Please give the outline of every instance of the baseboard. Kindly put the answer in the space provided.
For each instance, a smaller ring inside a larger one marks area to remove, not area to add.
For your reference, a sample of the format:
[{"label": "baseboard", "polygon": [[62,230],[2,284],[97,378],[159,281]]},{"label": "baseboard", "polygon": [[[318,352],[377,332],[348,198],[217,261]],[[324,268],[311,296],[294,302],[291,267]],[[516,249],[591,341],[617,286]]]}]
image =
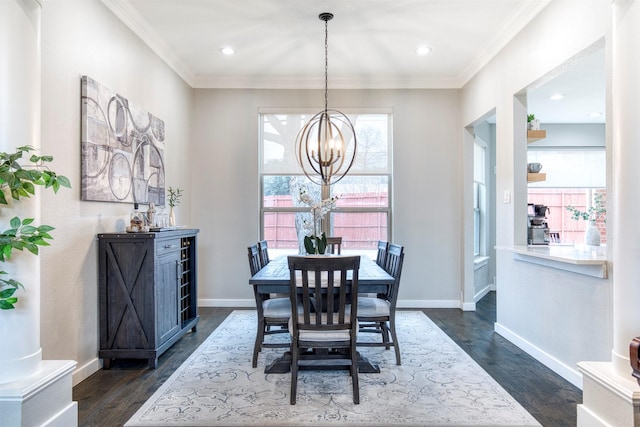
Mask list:
[{"label": "baseboard", "polygon": [[527,353],[572,384],[582,390],[583,386],[582,374],[576,368],[572,368],[528,341],[521,337],[497,322],[494,325],[495,332],[499,334]]},{"label": "baseboard", "polygon": [[74,387],[81,382],[102,368],[100,361],[100,359],[96,357],[87,363],[82,366],[76,368],[72,375],[72,383]]},{"label": "baseboard", "polygon": [[491,285],[487,285],[487,286],[478,292],[474,297],[474,302],[476,302],[477,303],[479,301],[491,291]]},{"label": "baseboard", "polygon": [[198,299],[198,307],[215,307],[238,308],[255,308],[255,299]]},{"label": "baseboard", "polygon": [[610,427],[610,425],[603,420],[596,414],[589,409],[583,404],[576,405],[577,419],[577,426],[600,427]]},{"label": "baseboard", "polygon": [[460,308],[460,300],[398,300],[397,305],[397,309],[410,308],[416,309],[429,308]]},{"label": "baseboard", "polygon": [[462,311],[476,311],[476,304],[475,302],[473,303],[462,303],[460,307]]}]

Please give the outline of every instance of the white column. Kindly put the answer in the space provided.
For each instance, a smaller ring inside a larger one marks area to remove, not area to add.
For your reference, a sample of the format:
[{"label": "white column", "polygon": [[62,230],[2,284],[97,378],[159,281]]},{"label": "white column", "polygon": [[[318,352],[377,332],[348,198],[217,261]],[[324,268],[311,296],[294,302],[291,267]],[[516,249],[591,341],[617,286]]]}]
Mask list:
[{"label": "white column", "polygon": [[[28,252],[13,251],[10,262],[0,263],[0,268],[22,283],[26,289],[17,292],[19,300],[14,310],[0,310],[0,412],[3,426],[26,426],[77,427],[77,403],[72,401],[72,375],[76,361],[43,361],[40,345],[40,267],[39,258]],[[40,148],[41,96],[41,54],[40,50],[41,2],[36,0],[0,0],[0,151],[14,153],[16,147],[29,145]],[[38,196],[0,208],[0,228],[7,229],[11,217],[34,218],[39,225],[41,200]]]},{"label": "white column", "polygon": [[640,230],[638,218],[640,210],[640,194],[638,190],[640,181],[640,128],[638,121],[640,114],[640,3],[629,0],[621,1],[614,1],[614,8],[612,108],[613,118],[613,184],[614,190],[613,223],[614,227],[613,256],[614,279],[613,294],[613,319],[614,345],[612,359],[615,371],[622,376],[629,376],[631,371],[629,359],[629,344],[633,337],[640,336]]},{"label": "white column", "polygon": [[[41,3],[35,0],[0,0],[0,151],[11,153],[18,147],[28,145],[39,147],[40,143],[41,80],[40,51],[40,29]],[[0,310],[0,383],[6,383],[32,375],[40,370],[42,358],[40,344],[40,265],[37,258],[27,251],[14,251],[10,262],[0,263],[0,269],[8,272],[10,276],[24,284],[26,291],[20,290],[15,294],[20,298],[16,310]],[[39,200],[35,198],[7,207],[0,204],[0,226],[3,230],[9,228],[9,219],[16,215],[22,218],[39,216]]]},{"label": "white column", "polygon": [[640,2],[632,0],[613,0],[612,5],[613,16],[612,29],[612,55],[611,112],[608,116],[612,137],[612,199],[609,205],[612,233],[610,247],[612,251],[613,283],[612,297],[613,333],[612,362],[580,362],[579,367],[583,375],[583,404],[577,406],[578,426],[640,426],[640,386],[632,376],[629,355],[629,345],[634,336],[640,336],[640,252],[640,227],[638,223],[638,213],[640,209],[640,127],[637,122],[640,114]]}]

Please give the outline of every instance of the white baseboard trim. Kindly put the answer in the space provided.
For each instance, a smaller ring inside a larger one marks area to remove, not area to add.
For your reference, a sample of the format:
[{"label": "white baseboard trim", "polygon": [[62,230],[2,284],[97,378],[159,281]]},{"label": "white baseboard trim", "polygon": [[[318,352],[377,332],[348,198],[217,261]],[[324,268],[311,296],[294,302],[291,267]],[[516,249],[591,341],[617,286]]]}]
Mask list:
[{"label": "white baseboard trim", "polygon": [[425,308],[460,308],[460,300],[398,300],[397,305],[397,309],[410,308],[416,308],[420,309]]},{"label": "white baseboard trim", "polygon": [[546,352],[523,338],[504,326],[496,322],[494,325],[494,331],[502,336],[514,344],[572,384],[582,390],[583,386],[582,374],[578,370],[567,365]]},{"label": "white baseboard trim", "polygon": [[100,361],[100,359],[96,357],[88,362],[82,366],[76,367],[72,375],[72,383],[74,387],[81,382],[102,368]]},{"label": "white baseboard trim", "polygon": [[488,285],[487,286],[479,291],[474,297],[474,302],[476,302],[477,303],[479,301],[491,291],[491,287],[492,286]]},{"label": "white baseboard trim", "polygon": [[198,307],[210,307],[245,308],[255,308],[255,299],[198,299]]},{"label": "white baseboard trim", "polygon": [[462,303],[461,307],[460,308],[464,311],[476,311],[476,304],[475,302],[473,303]]}]

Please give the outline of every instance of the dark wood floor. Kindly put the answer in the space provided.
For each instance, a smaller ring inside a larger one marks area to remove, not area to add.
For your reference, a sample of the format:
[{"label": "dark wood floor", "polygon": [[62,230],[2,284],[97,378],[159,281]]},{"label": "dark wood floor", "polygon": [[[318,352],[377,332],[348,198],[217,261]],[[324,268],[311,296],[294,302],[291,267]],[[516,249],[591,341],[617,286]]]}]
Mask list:
[{"label": "dark wood floor", "polygon": [[493,331],[494,324],[496,320],[496,305],[495,292],[491,292],[477,304],[475,312],[466,312],[456,309],[425,309],[424,312],[529,412],[545,427],[576,426],[576,405],[582,402],[582,391],[534,359],[526,353]]},{"label": "dark wood floor", "polygon": [[[493,291],[480,301],[475,312],[463,312],[457,309],[428,309],[422,310],[545,427],[576,426],[576,404],[582,401],[582,392],[536,361],[512,344],[493,332],[493,325],[495,321],[495,296]],[[148,370],[146,361],[115,361],[110,370],[100,370],[73,388],[73,400],[79,403],[79,426],[104,427],[122,426],[153,393],[212,332],[233,309],[227,308],[199,308],[201,318],[196,334],[188,333],[160,357],[157,370]]]}]

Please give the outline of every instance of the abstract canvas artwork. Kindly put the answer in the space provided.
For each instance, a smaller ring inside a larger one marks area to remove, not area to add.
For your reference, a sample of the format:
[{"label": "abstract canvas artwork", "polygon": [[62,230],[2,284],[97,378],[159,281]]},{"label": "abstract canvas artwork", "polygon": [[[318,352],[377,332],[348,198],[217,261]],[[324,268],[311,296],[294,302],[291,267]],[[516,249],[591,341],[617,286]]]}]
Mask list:
[{"label": "abstract canvas artwork", "polygon": [[164,121],[153,115],[129,103],[128,99],[110,90],[87,76],[82,76],[82,182],[81,186],[82,200],[136,203],[146,204],[151,202],[160,206],[165,205]]}]

